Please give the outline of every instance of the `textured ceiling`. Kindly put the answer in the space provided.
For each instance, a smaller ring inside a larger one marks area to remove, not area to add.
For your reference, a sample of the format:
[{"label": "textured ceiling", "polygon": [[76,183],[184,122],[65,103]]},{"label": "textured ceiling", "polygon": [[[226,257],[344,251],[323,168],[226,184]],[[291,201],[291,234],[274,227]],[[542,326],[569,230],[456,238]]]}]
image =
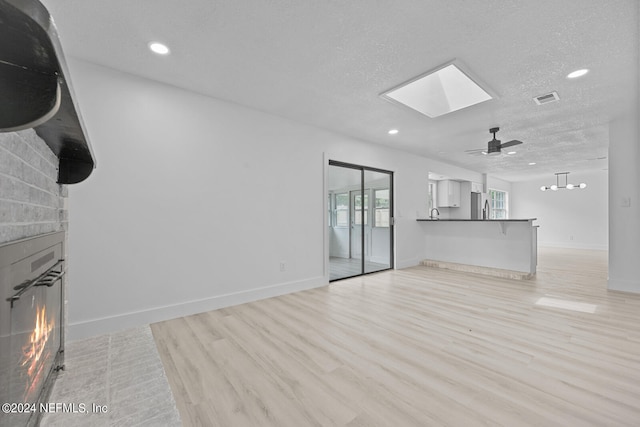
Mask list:
[{"label": "textured ceiling", "polygon": [[[56,23],[67,55],[248,106],[353,137],[402,149],[510,180],[519,180],[560,171],[597,170],[607,168],[607,160],[589,160],[608,156],[608,120],[638,96],[638,0],[440,1],[415,0],[377,1],[284,0],[254,1],[222,0],[107,0],[44,0]],[[460,61],[495,92],[499,98],[433,120],[380,98],[380,93],[454,59]],[[513,156],[470,156],[463,151],[486,146],[492,126],[501,126],[497,139],[525,141]],[[165,58],[153,54],[146,47],[152,39],[168,44],[173,52]],[[555,90],[561,101],[537,107],[531,98]],[[592,70],[586,76],[571,81],[565,75],[582,67]],[[401,130],[396,136],[386,134],[391,127]]]}]

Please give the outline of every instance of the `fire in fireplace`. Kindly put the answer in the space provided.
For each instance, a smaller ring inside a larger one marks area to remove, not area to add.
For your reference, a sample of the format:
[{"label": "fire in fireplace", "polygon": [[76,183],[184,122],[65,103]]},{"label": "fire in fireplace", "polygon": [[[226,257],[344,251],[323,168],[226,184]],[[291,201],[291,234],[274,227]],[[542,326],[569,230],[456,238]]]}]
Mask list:
[{"label": "fire in fireplace", "polygon": [[30,402],[34,400],[34,395],[38,389],[38,385],[44,381],[44,374],[46,366],[49,365],[53,355],[49,339],[55,327],[55,322],[52,316],[47,316],[46,310],[46,306],[36,307],[36,314],[35,325],[25,345],[23,347],[23,355],[21,367],[26,369],[26,376],[25,393],[21,402]]},{"label": "fire in fireplace", "polygon": [[2,284],[0,304],[0,403],[12,405],[0,414],[0,426],[37,425],[41,414],[39,410],[41,403],[46,403],[58,371],[63,368],[63,309],[65,264],[64,259],[64,232],[57,232],[19,241],[0,246],[0,280]]}]

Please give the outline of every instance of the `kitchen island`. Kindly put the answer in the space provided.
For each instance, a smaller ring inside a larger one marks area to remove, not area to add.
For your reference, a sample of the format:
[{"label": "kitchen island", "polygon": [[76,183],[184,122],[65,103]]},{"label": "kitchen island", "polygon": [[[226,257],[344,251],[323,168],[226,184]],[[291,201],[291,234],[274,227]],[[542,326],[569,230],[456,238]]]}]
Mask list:
[{"label": "kitchen island", "polygon": [[486,220],[464,219],[417,219],[423,224],[426,242],[426,250],[423,265],[518,279],[528,279],[535,276],[537,263],[537,226],[532,224],[535,218],[529,219]]}]

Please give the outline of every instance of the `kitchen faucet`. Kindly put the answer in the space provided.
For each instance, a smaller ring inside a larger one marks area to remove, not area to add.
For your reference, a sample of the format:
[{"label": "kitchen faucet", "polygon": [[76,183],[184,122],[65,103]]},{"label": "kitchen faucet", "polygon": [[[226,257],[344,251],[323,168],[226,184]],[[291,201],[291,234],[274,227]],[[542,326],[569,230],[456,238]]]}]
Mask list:
[{"label": "kitchen faucet", "polygon": [[435,210],[438,216],[440,214],[438,209],[436,208],[432,208],[430,212],[430,219],[437,219],[435,220],[440,219],[436,216],[435,218],[433,215],[433,211]]}]

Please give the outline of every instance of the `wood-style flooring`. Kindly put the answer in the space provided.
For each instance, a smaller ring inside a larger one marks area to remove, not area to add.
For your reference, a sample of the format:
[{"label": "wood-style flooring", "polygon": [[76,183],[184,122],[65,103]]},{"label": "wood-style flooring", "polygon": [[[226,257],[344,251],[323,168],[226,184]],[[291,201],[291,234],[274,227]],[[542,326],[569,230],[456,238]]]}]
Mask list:
[{"label": "wood-style flooring", "polygon": [[640,295],[606,291],[607,253],[599,251],[540,249],[537,278],[525,282],[422,267],[383,272],[342,281],[329,286],[155,324],[152,329],[184,426],[498,426],[640,426]]}]

